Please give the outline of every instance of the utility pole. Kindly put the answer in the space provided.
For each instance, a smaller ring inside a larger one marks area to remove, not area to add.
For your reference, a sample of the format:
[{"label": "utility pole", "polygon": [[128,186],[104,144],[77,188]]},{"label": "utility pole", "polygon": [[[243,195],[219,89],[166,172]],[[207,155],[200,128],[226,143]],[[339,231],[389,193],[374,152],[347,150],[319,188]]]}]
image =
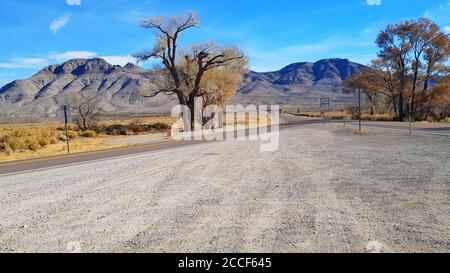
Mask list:
[{"label": "utility pole", "polygon": [[64,115],[65,127],[66,135],[67,151],[69,155],[70,153],[70,148],[68,132],[68,123],[67,106],[65,105],[63,107]]}]

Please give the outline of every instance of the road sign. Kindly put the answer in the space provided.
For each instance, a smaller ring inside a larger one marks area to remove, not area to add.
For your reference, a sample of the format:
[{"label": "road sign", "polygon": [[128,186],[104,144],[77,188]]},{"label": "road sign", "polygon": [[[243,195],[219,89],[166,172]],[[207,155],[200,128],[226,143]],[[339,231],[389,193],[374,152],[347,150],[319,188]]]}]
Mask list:
[{"label": "road sign", "polygon": [[326,97],[327,98],[320,98],[320,108],[329,108],[330,104],[330,98]]},{"label": "road sign", "polygon": [[324,97],[326,98],[320,98],[320,106],[321,114],[324,114],[325,111],[329,111],[330,109],[330,98],[328,97]]}]

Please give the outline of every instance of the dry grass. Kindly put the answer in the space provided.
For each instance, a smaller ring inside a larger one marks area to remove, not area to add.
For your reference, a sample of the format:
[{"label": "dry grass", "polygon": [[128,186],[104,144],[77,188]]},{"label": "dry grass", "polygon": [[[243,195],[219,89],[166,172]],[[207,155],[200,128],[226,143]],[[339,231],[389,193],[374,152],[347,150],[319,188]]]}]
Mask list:
[{"label": "dry grass", "polygon": [[[27,159],[60,155],[65,155],[67,152],[67,148],[66,143],[61,141],[56,144],[50,145],[46,147],[39,150],[34,151],[28,150],[24,150],[8,154],[4,153],[0,153],[0,162],[4,162]],[[109,140],[117,139],[117,137],[105,136],[101,136],[97,138],[80,138],[73,140],[70,144],[70,148],[72,153],[76,153],[108,149],[112,148],[116,148],[126,146],[124,145],[112,145],[106,144]]]},{"label": "dry grass", "polygon": [[305,112],[296,114],[295,115],[304,117],[317,118],[321,118],[322,116],[323,115],[319,112]]},{"label": "dry grass", "polygon": [[81,132],[80,136],[86,138],[97,138],[98,136],[97,132],[90,130],[86,131]]},{"label": "dry grass", "polygon": [[44,148],[52,144],[57,144],[62,134],[60,131],[58,131],[56,126],[52,125],[23,125],[19,126],[0,126],[0,152],[3,153],[8,154],[25,150],[29,150],[34,151]]},{"label": "dry grass", "polygon": [[364,131],[358,132],[360,131],[356,131],[352,133],[357,136],[363,136],[367,137],[372,136],[376,136],[383,135],[383,133],[373,132],[368,131]]},{"label": "dry grass", "polygon": [[135,135],[148,133],[165,132],[169,130],[176,121],[176,118],[166,117],[148,117],[144,118],[122,119],[116,120],[110,120],[98,122],[94,128],[92,128],[97,134],[116,135]]},{"label": "dry grass", "polygon": [[395,115],[389,114],[377,114],[371,115],[367,114],[363,114],[362,116],[362,120],[377,121],[394,121],[395,119]]},{"label": "dry grass", "polygon": [[177,118],[175,118],[164,116],[158,116],[160,117],[156,117],[130,118],[117,119],[105,120],[99,121],[98,124],[103,126],[120,125],[141,124],[148,124],[163,123],[170,124],[170,125],[177,121]]},{"label": "dry grass", "polygon": [[[31,158],[60,155],[65,154],[67,149],[64,137],[65,133],[64,128],[57,124],[22,124],[18,125],[0,125],[0,162],[26,159]],[[98,134],[94,131],[78,132],[74,130],[75,126],[70,126],[69,135],[69,139],[71,139],[71,151],[75,153],[119,147],[125,145],[107,145],[106,142],[121,137],[113,136],[108,136],[105,134]],[[122,125],[125,126],[135,125],[135,126],[144,124],[152,126],[155,124],[162,124],[169,125],[173,124],[176,119],[168,117],[147,117],[141,118],[106,120],[98,122],[100,126]]]},{"label": "dry grass", "polygon": [[326,112],[322,114],[323,113],[317,112],[307,112],[296,114],[295,115],[312,118],[322,118],[340,120],[351,120],[351,115],[345,112],[341,111],[336,111],[334,112]]},{"label": "dry grass", "polygon": [[351,120],[352,116],[349,114],[345,112],[325,112],[322,116],[327,119],[340,120]]},{"label": "dry grass", "polygon": [[[297,114],[296,115],[305,117],[316,118],[323,118],[337,120],[350,120],[355,119],[358,117],[353,117],[350,113],[342,111],[338,111],[334,112],[326,112],[322,114],[323,113],[317,112],[308,112]],[[389,114],[376,114],[372,115],[368,114],[363,114],[362,116],[362,120],[371,121],[391,121],[395,120],[395,115]]]}]

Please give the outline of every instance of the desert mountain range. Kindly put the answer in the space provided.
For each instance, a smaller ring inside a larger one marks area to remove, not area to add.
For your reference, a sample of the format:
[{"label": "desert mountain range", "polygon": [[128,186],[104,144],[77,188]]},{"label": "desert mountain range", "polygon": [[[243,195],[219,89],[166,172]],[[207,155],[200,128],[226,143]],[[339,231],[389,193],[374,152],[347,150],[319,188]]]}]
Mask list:
[{"label": "desert mountain range", "polygon": [[[151,81],[152,71],[144,69],[133,64],[128,64],[124,66],[112,65],[101,59],[73,59],[59,65],[53,65],[43,69],[28,79],[14,81],[0,88],[0,114],[14,116],[53,116],[58,110],[62,95],[68,92],[76,92],[91,91],[102,95],[102,107],[104,111],[116,113],[167,113],[177,102],[176,98],[162,94],[152,98],[143,98],[140,94],[145,93],[155,88]],[[251,71],[245,75],[245,83],[237,95],[232,99],[232,103],[245,103],[295,105],[313,104],[321,97],[326,96],[336,100],[346,99],[342,92],[344,80],[366,66],[343,59],[325,59],[314,63],[308,62],[302,62],[291,64],[278,71],[262,73]]]}]

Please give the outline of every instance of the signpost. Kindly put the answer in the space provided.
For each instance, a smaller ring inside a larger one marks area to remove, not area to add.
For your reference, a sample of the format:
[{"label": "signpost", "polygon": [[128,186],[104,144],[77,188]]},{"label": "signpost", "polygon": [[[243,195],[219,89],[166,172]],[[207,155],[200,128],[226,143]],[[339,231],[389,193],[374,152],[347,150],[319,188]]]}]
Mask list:
[{"label": "signpost", "polygon": [[362,114],[361,107],[361,89],[358,89],[358,111],[359,127],[359,133],[363,132],[362,131],[362,121],[361,112]]},{"label": "signpost", "polygon": [[67,153],[70,154],[70,146],[68,132],[68,125],[70,117],[70,114],[69,109],[67,105],[65,105],[61,107],[62,116],[64,117],[65,129],[66,135]]},{"label": "signpost", "polygon": [[324,112],[324,108],[326,107],[326,110],[329,110],[330,106],[330,98],[326,97],[327,98],[320,98],[320,104],[321,114],[325,113]]}]

